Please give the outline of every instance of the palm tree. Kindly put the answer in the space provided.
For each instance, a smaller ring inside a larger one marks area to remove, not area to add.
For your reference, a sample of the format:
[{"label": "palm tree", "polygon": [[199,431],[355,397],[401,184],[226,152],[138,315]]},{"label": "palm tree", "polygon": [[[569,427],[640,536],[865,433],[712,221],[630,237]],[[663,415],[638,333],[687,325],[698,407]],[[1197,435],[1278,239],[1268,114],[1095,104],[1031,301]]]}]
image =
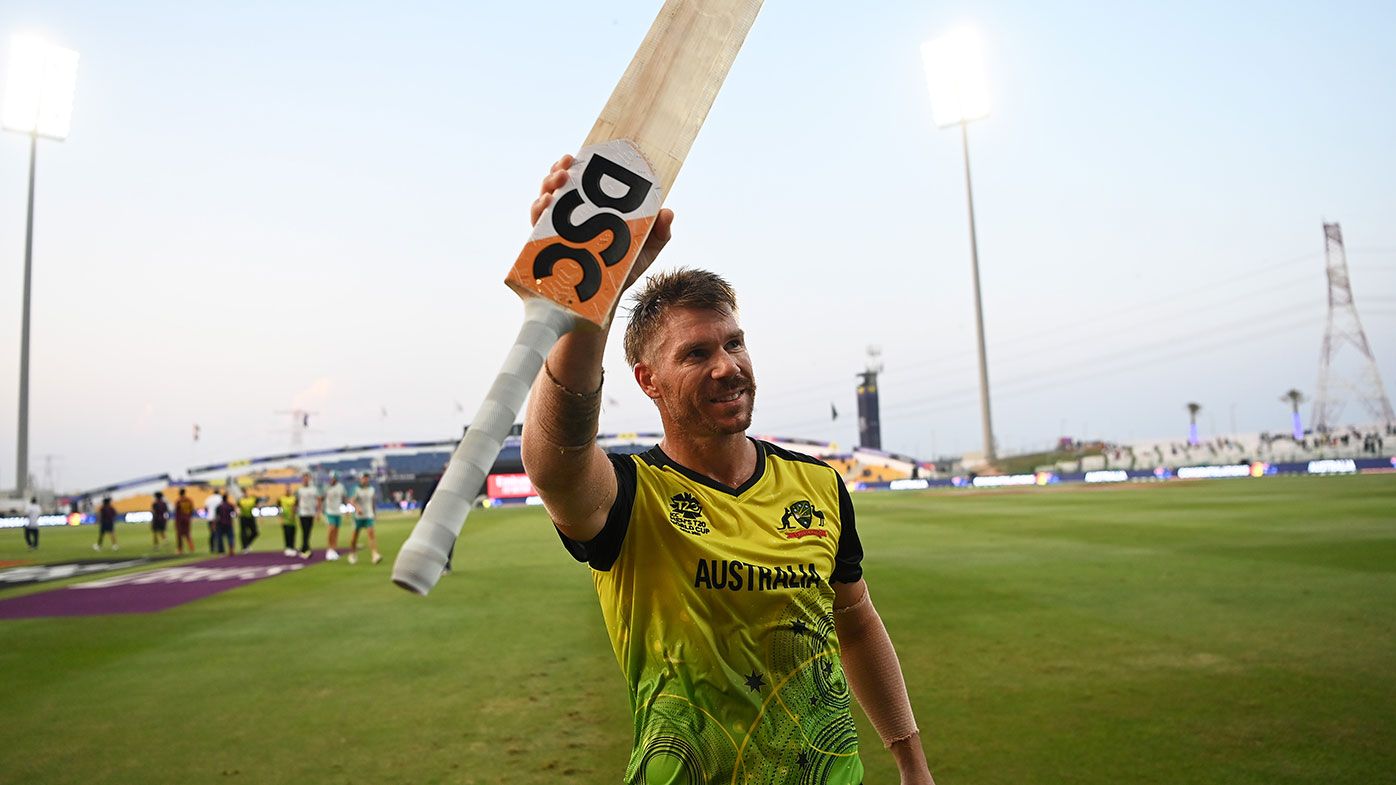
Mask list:
[{"label": "palm tree", "polygon": [[1189,444],[1194,446],[1199,443],[1197,431],[1196,417],[1199,411],[1203,408],[1201,404],[1194,402],[1190,402],[1186,404],[1186,408],[1189,413],[1190,418],[1189,437]]},{"label": "palm tree", "polygon": [[1284,393],[1279,400],[1290,404],[1292,408],[1292,419],[1293,437],[1296,442],[1303,440],[1303,433],[1300,413],[1299,408],[1301,404],[1307,400],[1304,395],[1299,389],[1290,389]]}]

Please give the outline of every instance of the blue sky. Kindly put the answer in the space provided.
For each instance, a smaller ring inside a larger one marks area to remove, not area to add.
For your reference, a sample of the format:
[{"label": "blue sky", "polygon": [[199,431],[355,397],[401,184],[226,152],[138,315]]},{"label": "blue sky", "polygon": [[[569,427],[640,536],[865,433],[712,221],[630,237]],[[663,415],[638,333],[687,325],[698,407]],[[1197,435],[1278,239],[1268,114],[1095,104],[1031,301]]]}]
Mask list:
[{"label": "blue sky", "polygon": [[[996,431],[1004,451],[1040,447],[1061,434],[1118,440],[1186,435],[1186,401],[1202,402],[1202,433],[1285,428],[1284,389],[1315,390],[1325,299],[1322,220],[1342,222],[1358,305],[1388,386],[1396,379],[1396,12],[1390,3],[878,3],[768,1],[667,202],[679,215],[665,263],[711,266],[737,284],[761,388],[754,431],[855,442],[853,383],[868,344],[881,346],[884,445],[921,455],[978,449],[978,418],[965,207],[958,135],[932,126],[917,46],[958,23],[975,23],[986,41],[995,113],[970,128]],[[580,144],[659,4],[598,0],[582,18],[575,3],[115,3],[11,0],[0,7],[0,59],[15,32],[36,31],[82,52],[72,137],[40,146],[36,228],[31,467],[53,454],[64,486],[84,486],[288,447],[284,409],[313,409],[311,445],[450,437],[473,412],[510,342],[521,309],[500,281],[527,234],[526,209],[549,162]],[[0,485],[12,478],[27,141],[0,135],[0,294],[0,369]],[[655,430],[659,422],[615,351],[609,360],[605,431]]]}]

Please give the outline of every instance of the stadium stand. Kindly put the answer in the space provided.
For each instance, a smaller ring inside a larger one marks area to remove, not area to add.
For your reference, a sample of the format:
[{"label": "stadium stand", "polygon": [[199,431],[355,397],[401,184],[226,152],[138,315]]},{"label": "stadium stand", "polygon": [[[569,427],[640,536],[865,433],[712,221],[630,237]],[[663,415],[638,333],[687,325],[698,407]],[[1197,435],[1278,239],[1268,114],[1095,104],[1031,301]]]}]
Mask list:
[{"label": "stadium stand", "polygon": [[140,494],[123,498],[113,500],[113,506],[119,514],[123,514],[135,512],[141,512],[150,510],[153,503],[153,494]]},{"label": "stadium stand", "polygon": [[831,455],[821,458],[828,464],[837,471],[846,479],[855,473],[857,465],[850,455]]},{"label": "stadium stand", "polygon": [[[1148,440],[1116,445],[1105,445],[1101,456],[1104,460],[1103,469],[1143,469],[1214,464],[1235,464],[1259,461],[1270,463],[1302,462],[1338,458],[1373,457],[1388,454],[1387,444],[1396,442],[1396,426],[1375,426],[1369,425],[1321,434],[1309,432],[1296,441],[1291,434],[1247,433],[1222,435],[1193,445],[1181,440]],[[1080,470],[1092,470],[1082,460]],[[1062,464],[1057,464],[1058,470],[1066,471]]]},{"label": "stadium stand", "polygon": [[[101,487],[64,498],[62,503],[90,513],[102,496],[111,495],[119,513],[149,512],[155,490],[162,490],[171,501],[182,487],[200,511],[213,491],[221,492],[230,482],[269,502],[282,494],[289,484],[297,484],[303,472],[310,471],[322,483],[333,470],[348,482],[366,470],[385,483],[385,492],[423,500],[451,454],[452,442],[436,441],[353,446],[271,455],[191,468],[186,479],[176,480],[164,473]],[[1358,458],[1390,455],[1396,444],[1396,425],[1370,425],[1321,434],[1309,433],[1297,441],[1290,434],[1250,433],[1222,435],[1193,446],[1181,440],[1143,440],[1126,443],[1064,443],[1035,470],[1065,474],[1105,469],[1146,470],[1215,464],[1292,463],[1339,458]],[[820,458],[840,473],[850,486],[915,478],[950,477],[964,468],[946,461],[941,472],[933,464],[921,464],[909,456],[864,448],[842,449],[831,443],[762,435],[761,439]],[[610,453],[626,454],[647,451],[663,438],[659,433],[618,433],[598,435],[598,443]],[[497,473],[522,473],[519,436],[510,436],[493,470]],[[1069,452],[1070,458],[1051,462]]]},{"label": "stadium stand", "polygon": [[408,454],[390,455],[386,456],[385,462],[388,473],[392,475],[409,475],[439,473],[452,454],[443,451]]},{"label": "stadium stand", "polygon": [[372,458],[364,457],[352,459],[326,462],[322,462],[314,465],[314,473],[318,475],[324,475],[332,472],[336,473],[341,477],[348,477],[365,472],[373,472],[374,462]]},{"label": "stadium stand", "polygon": [[910,472],[905,472],[893,467],[874,465],[862,465],[855,479],[862,482],[885,482],[902,479],[910,478]]}]

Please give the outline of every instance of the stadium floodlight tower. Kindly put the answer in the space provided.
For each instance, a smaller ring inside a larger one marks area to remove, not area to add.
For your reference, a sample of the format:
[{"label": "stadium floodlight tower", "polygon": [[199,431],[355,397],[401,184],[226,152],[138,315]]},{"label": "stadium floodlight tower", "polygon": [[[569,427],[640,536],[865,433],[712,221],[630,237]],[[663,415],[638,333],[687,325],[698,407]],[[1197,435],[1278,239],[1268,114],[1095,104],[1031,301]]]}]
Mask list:
[{"label": "stadium floodlight tower", "polygon": [[972,28],[962,26],[922,45],[921,50],[931,98],[934,121],[940,129],[958,125],[961,131],[968,213],[974,302],[976,325],[984,459],[991,463],[996,457],[993,436],[982,302],[967,127],[970,122],[987,117],[991,111],[981,39]]},{"label": "stadium floodlight tower", "polygon": [[32,254],[36,145],[40,137],[60,141],[66,139],[70,130],[78,55],[76,51],[53,45],[32,34],[12,37],[4,99],[0,107],[0,128],[29,135],[28,210],[27,214],[23,280],[17,445],[16,493],[22,496],[29,494],[28,449],[28,417]]},{"label": "stadium floodlight tower", "polygon": [[1197,414],[1201,411],[1203,407],[1200,403],[1194,402],[1188,402],[1185,407],[1189,414],[1189,429],[1188,444],[1191,446],[1196,446],[1200,444],[1197,425]]},{"label": "stadium floodlight tower", "polygon": [[1303,430],[1299,407],[1306,399],[1302,391],[1291,387],[1280,399],[1281,402],[1288,403],[1292,410],[1292,417],[1291,421],[1293,438],[1297,443],[1303,439]]}]

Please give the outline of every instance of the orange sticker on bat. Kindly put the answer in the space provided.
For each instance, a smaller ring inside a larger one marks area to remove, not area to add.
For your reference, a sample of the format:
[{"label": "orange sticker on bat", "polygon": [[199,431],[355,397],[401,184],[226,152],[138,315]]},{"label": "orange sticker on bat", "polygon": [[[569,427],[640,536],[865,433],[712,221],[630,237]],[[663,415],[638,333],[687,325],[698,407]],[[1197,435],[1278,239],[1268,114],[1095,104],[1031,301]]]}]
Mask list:
[{"label": "orange sticker on bat", "polygon": [[662,199],[657,179],[641,154],[626,140],[613,140],[581,149],[570,171],[567,186],[558,193],[540,218],[530,238],[505,282],[523,296],[543,296],[602,328],[608,324],[623,285],[656,218]]}]

